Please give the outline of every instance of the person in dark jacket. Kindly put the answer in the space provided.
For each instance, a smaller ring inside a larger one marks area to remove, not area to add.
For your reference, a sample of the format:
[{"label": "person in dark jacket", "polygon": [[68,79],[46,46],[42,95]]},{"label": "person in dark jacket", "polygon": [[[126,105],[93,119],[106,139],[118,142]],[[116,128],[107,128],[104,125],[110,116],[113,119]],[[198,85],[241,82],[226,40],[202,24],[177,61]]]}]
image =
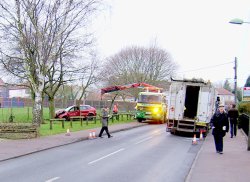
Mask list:
[{"label": "person in dark jacket", "polygon": [[214,137],[215,145],[215,146],[217,153],[223,154],[223,138],[226,134],[227,131],[228,133],[229,127],[228,117],[224,110],[224,105],[219,105],[218,111],[216,111],[214,115],[213,115],[211,119],[210,124],[212,128],[212,133]]},{"label": "person in dark jacket", "polygon": [[109,132],[108,129],[108,125],[109,111],[108,107],[104,107],[102,110],[101,120],[102,122],[102,127],[100,132],[99,135],[100,138],[103,138],[102,135],[104,131],[107,133],[109,139],[110,138],[112,137]]},{"label": "person in dark jacket", "polygon": [[237,108],[236,110],[236,105],[234,104],[232,104],[232,108],[228,111],[228,117],[230,121],[230,129],[231,137],[232,139],[234,135],[236,138],[237,132],[237,119],[239,115]]}]

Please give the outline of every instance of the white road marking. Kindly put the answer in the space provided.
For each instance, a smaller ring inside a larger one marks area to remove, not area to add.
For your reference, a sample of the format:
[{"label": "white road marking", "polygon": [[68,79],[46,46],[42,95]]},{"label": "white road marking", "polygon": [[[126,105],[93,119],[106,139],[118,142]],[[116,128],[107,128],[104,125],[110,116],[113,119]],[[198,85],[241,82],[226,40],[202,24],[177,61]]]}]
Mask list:
[{"label": "white road marking", "polygon": [[135,144],[139,144],[145,141],[152,139],[154,137],[149,137],[145,138],[135,143]]},{"label": "white road marking", "polygon": [[59,177],[55,177],[53,178],[52,178],[48,180],[44,181],[47,182],[52,182],[57,180],[61,178]]},{"label": "white road marking", "polygon": [[110,156],[115,154],[124,150],[124,148],[122,148],[118,150],[107,155],[95,160],[88,163],[88,164],[92,164],[97,162]]}]

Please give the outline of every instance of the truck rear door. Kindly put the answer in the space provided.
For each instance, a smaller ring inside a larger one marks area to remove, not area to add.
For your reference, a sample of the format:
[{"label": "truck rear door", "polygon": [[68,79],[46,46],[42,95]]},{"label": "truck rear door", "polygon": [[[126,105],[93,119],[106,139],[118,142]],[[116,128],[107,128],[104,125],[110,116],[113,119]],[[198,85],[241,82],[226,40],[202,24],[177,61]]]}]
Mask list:
[{"label": "truck rear door", "polygon": [[185,84],[181,83],[178,83],[175,82],[171,83],[171,84],[169,96],[169,105],[168,109],[169,111],[168,113],[169,119],[182,119],[183,117],[184,110],[185,92],[186,88]]},{"label": "truck rear door", "polygon": [[199,121],[208,122],[210,121],[210,117],[212,104],[212,98],[211,87],[207,86],[202,86],[200,90],[199,96],[198,107],[197,116],[199,120]]}]

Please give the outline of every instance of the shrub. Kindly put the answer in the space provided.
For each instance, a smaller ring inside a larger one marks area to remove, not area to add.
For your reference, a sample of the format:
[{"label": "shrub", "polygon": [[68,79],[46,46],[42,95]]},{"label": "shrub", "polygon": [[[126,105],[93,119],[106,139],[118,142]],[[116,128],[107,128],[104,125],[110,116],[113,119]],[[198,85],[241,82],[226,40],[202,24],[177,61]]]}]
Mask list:
[{"label": "shrub", "polygon": [[241,114],[242,113],[250,113],[250,102],[241,102],[240,104],[239,102],[238,109]]}]

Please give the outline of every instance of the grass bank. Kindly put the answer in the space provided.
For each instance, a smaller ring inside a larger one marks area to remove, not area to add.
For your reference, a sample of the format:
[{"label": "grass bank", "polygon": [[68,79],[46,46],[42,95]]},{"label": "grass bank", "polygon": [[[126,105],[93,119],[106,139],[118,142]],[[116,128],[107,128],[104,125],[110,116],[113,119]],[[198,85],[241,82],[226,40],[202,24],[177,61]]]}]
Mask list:
[{"label": "grass bank", "polygon": [[[62,128],[62,122],[58,121],[53,122],[52,129],[53,130],[50,129],[49,114],[49,109],[44,107],[43,111],[44,123],[40,126],[39,130],[40,136],[46,136],[58,134],[62,133],[66,133],[66,131],[69,127],[70,131],[73,131],[87,130],[89,129],[101,127],[101,123],[99,118],[98,116],[95,124],[94,121],[89,121],[88,125],[87,126],[86,121],[83,121],[82,127],[80,121],[73,121],[72,124],[72,129],[70,123],[70,122],[65,121],[64,128]],[[24,107],[22,108],[0,108],[0,122],[9,122],[9,121],[11,114],[13,117],[13,122],[16,123],[31,123],[32,121],[32,108],[30,107]],[[119,120],[114,119],[113,121],[110,119],[109,125],[125,123],[134,121],[133,118],[128,117],[124,116],[124,117],[119,119]]]}]

